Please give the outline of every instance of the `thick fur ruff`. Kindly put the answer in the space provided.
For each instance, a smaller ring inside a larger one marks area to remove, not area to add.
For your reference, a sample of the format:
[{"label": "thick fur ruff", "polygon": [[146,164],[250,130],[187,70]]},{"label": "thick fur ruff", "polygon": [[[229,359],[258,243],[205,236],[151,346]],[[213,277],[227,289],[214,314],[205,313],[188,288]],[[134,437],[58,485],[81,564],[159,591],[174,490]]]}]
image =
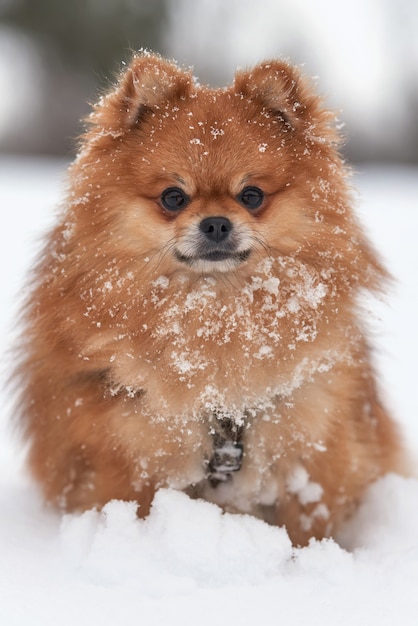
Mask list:
[{"label": "thick fur ruff", "polygon": [[[67,510],[84,510],[115,498],[137,500],[139,515],[147,515],[156,489],[169,486],[219,504],[227,511],[250,513],[276,525],[285,525],[295,544],[304,544],[312,537],[334,536],[371,482],[388,471],[403,471],[404,456],[395,425],[380,402],[358,301],[364,290],[378,291],[387,276],[354,217],[346,167],[338,154],[339,139],[332,116],[298,70],[281,61],[270,61],[236,74],[233,86],[220,90],[196,85],[191,74],[154,55],[136,55],[113,89],[94,106],[78,156],[69,171],[69,192],[57,226],[50,234],[31,280],[32,290],[24,311],[25,323],[17,381],[21,390],[20,417],[28,441],[30,470],[42,486],[46,499]],[[240,453],[231,472],[214,455],[214,441],[222,440],[221,457],[228,444]],[[240,440],[228,442],[224,423],[235,424]]]}]

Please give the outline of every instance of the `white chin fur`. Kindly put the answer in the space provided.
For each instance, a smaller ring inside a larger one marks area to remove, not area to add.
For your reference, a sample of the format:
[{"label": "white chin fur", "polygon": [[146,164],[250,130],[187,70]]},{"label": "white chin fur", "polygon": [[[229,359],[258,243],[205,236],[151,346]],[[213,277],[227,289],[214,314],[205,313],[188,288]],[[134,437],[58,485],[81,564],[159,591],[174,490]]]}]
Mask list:
[{"label": "white chin fur", "polygon": [[244,262],[243,261],[236,259],[231,258],[218,261],[208,261],[200,259],[193,260],[193,261],[187,264],[189,268],[197,273],[211,274],[216,273],[226,273],[235,269]]}]

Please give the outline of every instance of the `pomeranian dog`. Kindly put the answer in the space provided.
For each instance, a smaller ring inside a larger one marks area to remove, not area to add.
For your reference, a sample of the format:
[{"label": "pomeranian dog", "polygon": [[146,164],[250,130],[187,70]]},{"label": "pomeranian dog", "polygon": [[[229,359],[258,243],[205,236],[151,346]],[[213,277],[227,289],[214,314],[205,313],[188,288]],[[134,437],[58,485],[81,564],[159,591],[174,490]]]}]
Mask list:
[{"label": "pomeranian dog", "polygon": [[112,498],[138,501],[138,515],[147,516],[157,488],[173,488],[218,504],[226,511],[252,514],[272,524],[285,526],[294,544],[305,545],[311,537],[334,536],[371,482],[387,472],[403,470],[404,454],[397,428],[380,401],[359,303],[363,291],[380,291],[387,275],[354,216],[347,169],[339,154],[339,138],[334,119],[299,70],[282,61],[266,61],[247,71],[237,71],[233,84],[222,90],[197,85],[191,73],[152,54],[137,54],[113,89],[93,107],[77,158],[69,170],[68,194],[59,222],[48,237],[42,255],[31,277],[32,291],[24,309],[25,323],[18,376],[21,421],[29,446],[29,465],[47,500],[68,511],[100,507]]}]

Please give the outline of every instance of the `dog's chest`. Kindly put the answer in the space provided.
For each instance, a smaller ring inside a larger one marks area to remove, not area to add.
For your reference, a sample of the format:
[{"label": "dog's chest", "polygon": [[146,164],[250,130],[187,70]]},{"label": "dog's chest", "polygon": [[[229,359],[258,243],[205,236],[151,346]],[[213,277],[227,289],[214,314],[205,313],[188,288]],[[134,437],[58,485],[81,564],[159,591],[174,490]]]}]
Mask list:
[{"label": "dog's chest", "polygon": [[153,288],[144,302],[145,307],[151,306],[153,313],[151,323],[146,325],[151,352],[154,347],[154,354],[164,355],[168,368],[182,380],[191,379],[200,372],[208,372],[214,360],[219,368],[230,362],[233,367],[254,367],[269,364],[279,356],[290,359],[301,344],[313,342],[318,335],[318,325],[322,316],[322,309],[328,289],[323,279],[305,266],[290,260],[267,258],[257,266],[253,275],[238,287],[231,284],[229,288],[221,280],[208,276],[200,278],[194,285],[182,284],[181,277],[174,281],[162,276],[154,282]]}]

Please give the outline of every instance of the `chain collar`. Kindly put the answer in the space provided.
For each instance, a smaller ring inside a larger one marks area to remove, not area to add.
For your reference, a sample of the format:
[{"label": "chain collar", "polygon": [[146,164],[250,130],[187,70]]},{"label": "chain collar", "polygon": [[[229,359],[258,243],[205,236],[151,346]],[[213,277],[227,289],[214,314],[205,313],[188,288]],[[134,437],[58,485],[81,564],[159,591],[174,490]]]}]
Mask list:
[{"label": "chain collar", "polygon": [[242,440],[244,425],[239,423],[230,415],[216,412],[214,414],[214,425],[211,432],[213,440],[213,452],[212,456],[207,462],[207,477],[212,487],[214,487],[231,479],[233,473],[239,471],[241,467],[244,451]]}]

